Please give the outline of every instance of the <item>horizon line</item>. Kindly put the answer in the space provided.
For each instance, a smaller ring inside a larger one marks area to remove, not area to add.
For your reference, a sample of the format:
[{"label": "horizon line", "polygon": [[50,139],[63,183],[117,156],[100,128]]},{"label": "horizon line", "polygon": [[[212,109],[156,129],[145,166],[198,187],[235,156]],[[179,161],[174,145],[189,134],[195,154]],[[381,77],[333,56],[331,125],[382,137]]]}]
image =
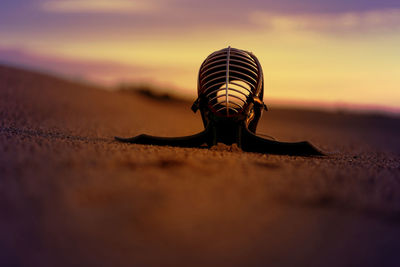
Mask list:
[{"label": "horizon line", "polygon": [[[100,90],[115,91],[120,90],[122,86],[132,87],[132,89],[143,87],[147,87],[150,91],[156,95],[168,94],[171,98],[180,99],[187,101],[193,100],[191,96],[196,97],[196,92],[190,93],[186,90],[160,83],[136,80],[120,80],[111,84],[106,84],[89,78],[84,75],[78,77],[73,75],[66,74],[56,70],[52,70],[46,67],[34,66],[30,64],[18,63],[7,61],[0,59],[0,66],[17,69],[23,71],[27,71],[47,75],[64,80],[75,82],[81,84],[89,84],[95,86]],[[336,112],[344,112],[370,114],[379,114],[400,116],[400,107],[388,105],[383,105],[371,103],[355,103],[342,101],[307,100],[284,98],[268,97],[264,96],[264,102],[266,102],[267,106],[273,106],[281,108],[287,108]]]}]

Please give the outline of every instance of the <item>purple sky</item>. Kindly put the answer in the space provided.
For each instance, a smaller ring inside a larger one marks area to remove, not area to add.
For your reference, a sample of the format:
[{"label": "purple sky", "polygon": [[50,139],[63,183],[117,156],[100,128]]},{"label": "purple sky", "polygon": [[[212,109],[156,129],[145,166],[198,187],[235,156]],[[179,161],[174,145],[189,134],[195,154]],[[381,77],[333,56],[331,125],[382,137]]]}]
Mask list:
[{"label": "purple sky", "polygon": [[240,0],[226,1],[204,0],[166,0],[157,2],[164,12],[144,14],[95,14],[77,13],[65,14],[45,13],[39,7],[45,2],[56,2],[41,0],[2,0],[0,11],[0,34],[9,31],[31,32],[52,31],[59,29],[80,27],[88,30],[99,25],[106,28],[125,27],[131,28],[133,33],[135,28],[146,30],[177,28],[184,30],[207,24],[216,26],[245,25],[248,19],[240,13],[255,11],[265,11],[280,14],[307,14],[355,12],[386,9],[400,8],[400,1],[394,0],[296,0],[250,0],[244,1]]}]

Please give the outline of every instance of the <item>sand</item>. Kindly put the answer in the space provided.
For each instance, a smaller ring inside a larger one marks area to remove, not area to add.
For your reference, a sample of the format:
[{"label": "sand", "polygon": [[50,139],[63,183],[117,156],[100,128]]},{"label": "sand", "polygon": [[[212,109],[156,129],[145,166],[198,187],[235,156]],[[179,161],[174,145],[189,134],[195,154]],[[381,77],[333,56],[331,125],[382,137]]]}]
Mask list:
[{"label": "sand", "polygon": [[235,147],[220,145],[211,149],[194,149],[124,144],[113,141],[113,135],[131,136],[143,133],[168,136],[188,135],[203,130],[200,115],[191,113],[189,101],[159,100],[142,95],[108,91],[88,85],[71,82],[38,73],[0,66],[0,266],[400,266],[400,119],[381,115],[297,110],[273,108],[263,116],[258,131],[284,141],[309,141],[330,154],[326,157],[295,157],[246,153]]}]

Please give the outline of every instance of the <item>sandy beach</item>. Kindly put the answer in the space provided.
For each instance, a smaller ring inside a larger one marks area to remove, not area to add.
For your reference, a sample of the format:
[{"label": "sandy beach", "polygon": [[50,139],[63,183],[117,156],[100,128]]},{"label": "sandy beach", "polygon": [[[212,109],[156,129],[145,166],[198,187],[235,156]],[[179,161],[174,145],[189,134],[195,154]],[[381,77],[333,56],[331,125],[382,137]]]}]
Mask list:
[{"label": "sandy beach", "polygon": [[0,67],[0,266],[400,266],[400,117],[379,115],[273,108],[263,115],[258,131],[284,141],[309,141],[327,153],[326,157],[279,156],[243,152],[235,146],[218,145],[210,149],[195,149],[126,144],[115,142],[113,136],[133,136],[142,133],[165,136],[177,136],[193,134],[203,130],[200,114],[195,114],[190,110],[191,102],[176,100],[162,100],[139,94],[111,91],[42,74],[4,66]]}]

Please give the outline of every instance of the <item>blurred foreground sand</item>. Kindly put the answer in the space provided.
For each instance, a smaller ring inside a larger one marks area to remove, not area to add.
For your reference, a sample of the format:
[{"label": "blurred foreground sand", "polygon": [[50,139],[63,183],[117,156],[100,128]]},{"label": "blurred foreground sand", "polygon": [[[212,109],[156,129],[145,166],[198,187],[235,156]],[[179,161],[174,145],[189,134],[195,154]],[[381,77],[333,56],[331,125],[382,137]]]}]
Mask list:
[{"label": "blurred foreground sand", "polygon": [[113,141],[113,135],[130,136],[142,133],[169,136],[187,135],[203,130],[200,115],[191,113],[189,102],[175,101],[161,101],[134,94],[111,92],[58,79],[48,76],[0,66],[0,266],[17,266],[400,266],[400,119],[381,116],[278,109],[265,113],[258,131],[285,141],[308,140],[332,155],[324,158],[308,158],[245,153],[233,148],[220,146],[208,150],[121,144]]}]

